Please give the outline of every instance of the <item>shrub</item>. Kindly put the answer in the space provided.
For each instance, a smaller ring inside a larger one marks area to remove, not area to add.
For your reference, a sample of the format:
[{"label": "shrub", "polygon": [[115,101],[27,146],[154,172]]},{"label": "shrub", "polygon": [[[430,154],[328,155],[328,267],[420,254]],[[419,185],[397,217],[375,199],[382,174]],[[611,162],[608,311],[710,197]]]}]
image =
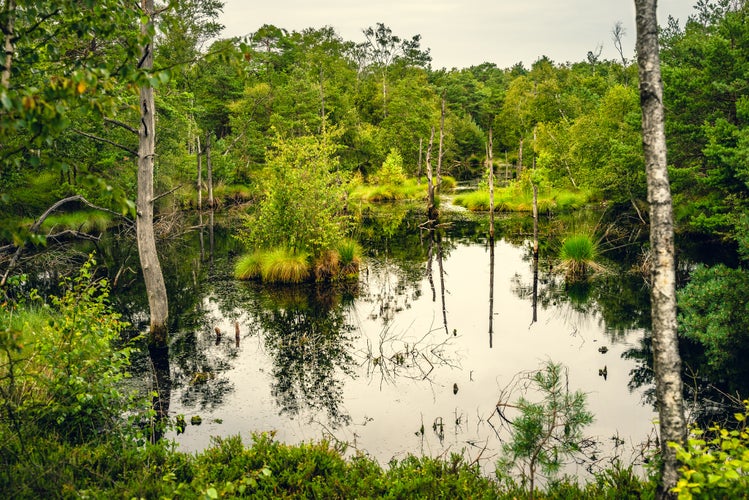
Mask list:
[{"label": "shrub", "polygon": [[263,188],[264,195],[257,205],[255,211],[247,217],[238,237],[249,250],[267,250],[282,247],[295,251],[315,255],[334,246],[342,238],[346,219],[341,213],[344,205],[345,193],[344,189],[345,175],[339,168],[339,161],[336,155],[337,147],[332,136],[317,137],[304,136],[287,139],[278,138],[268,155]]},{"label": "shrub", "polygon": [[[542,473],[548,477],[553,477],[559,470],[565,458],[571,457],[580,452],[584,427],[593,421],[593,416],[586,408],[586,395],[580,391],[570,392],[566,368],[559,364],[548,361],[543,368],[528,374],[520,379],[520,386],[524,393],[514,404],[500,402],[496,407],[502,416],[507,409],[514,408],[518,413],[510,424],[511,440],[503,446],[504,457],[497,464],[497,474],[500,479],[509,470],[518,467],[532,499],[535,492],[537,475]],[[531,390],[543,396],[540,402],[531,402],[524,396]]]},{"label": "shrub", "polygon": [[377,184],[390,184],[398,186],[402,184],[406,181],[406,176],[403,167],[403,159],[398,149],[392,148],[386,158],[381,167],[373,176],[372,181]]},{"label": "shrub", "polygon": [[746,427],[746,422],[749,417],[749,401],[744,401],[745,412],[734,415],[740,428],[730,430],[715,424],[706,431],[697,428],[693,429],[685,447],[675,443],[668,444],[676,450],[677,459],[683,464],[680,468],[681,477],[673,491],[682,499],[703,498],[707,499],[718,498],[745,498],[749,489],[749,431]]}]

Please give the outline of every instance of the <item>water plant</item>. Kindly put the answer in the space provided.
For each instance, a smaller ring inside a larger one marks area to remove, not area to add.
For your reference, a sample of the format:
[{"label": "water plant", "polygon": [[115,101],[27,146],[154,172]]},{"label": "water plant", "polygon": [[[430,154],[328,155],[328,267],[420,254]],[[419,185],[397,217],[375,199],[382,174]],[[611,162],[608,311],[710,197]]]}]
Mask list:
[{"label": "water plant", "polygon": [[569,279],[576,280],[583,279],[587,276],[589,271],[599,271],[604,270],[602,266],[596,262],[598,255],[598,244],[589,234],[579,233],[575,233],[564,238],[559,253],[559,257],[562,262],[560,267],[562,268]]}]

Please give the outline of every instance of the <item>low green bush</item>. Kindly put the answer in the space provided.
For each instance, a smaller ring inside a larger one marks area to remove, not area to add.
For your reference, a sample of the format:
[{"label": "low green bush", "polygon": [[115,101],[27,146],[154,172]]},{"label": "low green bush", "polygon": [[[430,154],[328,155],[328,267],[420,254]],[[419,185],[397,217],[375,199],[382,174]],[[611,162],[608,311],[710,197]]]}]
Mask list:
[{"label": "low green bush", "polygon": [[731,429],[715,424],[705,431],[694,427],[685,446],[674,443],[668,444],[676,450],[677,460],[682,464],[680,469],[681,476],[674,490],[679,499],[747,498],[749,490],[749,429],[745,426],[749,416],[749,401],[744,401],[745,412],[734,414],[739,427]]}]

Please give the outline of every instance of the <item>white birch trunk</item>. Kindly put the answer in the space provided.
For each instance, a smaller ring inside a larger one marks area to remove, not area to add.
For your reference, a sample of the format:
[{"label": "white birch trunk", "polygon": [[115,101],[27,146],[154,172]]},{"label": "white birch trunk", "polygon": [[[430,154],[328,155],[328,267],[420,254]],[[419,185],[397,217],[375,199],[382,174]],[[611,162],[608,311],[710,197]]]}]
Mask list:
[{"label": "white birch trunk", "polygon": [[676,286],[672,205],[667,166],[664,120],[663,89],[660,70],[656,8],[657,0],[635,0],[637,33],[637,53],[640,83],[640,96],[642,111],[643,143],[647,174],[648,196],[650,207],[650,238],[653,266],[651,299],[652,307],[652,327],[654,367],[661,442],[662,474],[659,498],[676,497],[668,491],[676,485],[678,478],[677,464],[674,450],[667,446],[668,442],[683,443],[686,435],[681,374],[681,362],[678,348],[676,312]]}]

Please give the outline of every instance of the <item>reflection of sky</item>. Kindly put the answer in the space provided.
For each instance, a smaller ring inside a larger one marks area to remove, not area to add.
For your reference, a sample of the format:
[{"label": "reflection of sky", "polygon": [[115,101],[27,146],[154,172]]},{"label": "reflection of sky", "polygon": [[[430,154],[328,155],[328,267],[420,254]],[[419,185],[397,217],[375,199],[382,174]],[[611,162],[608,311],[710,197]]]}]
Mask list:
[{"label": "reflection of sky", "polygon": [[[408,453],[438,454],[464,451],[472,460],[488,442],[488,448],[482,455],[491,471],[499,443],[489,422],[499,395],[517,373],[538,368],[548,359],[565,364],[569,369],[570,389],[588,392],[588,406],[596,418],[586,433],[607,443],[617,433],[629,446],[638,444],[649,436],[655,415],[650,408],[641,406],[641,394],[628,392],[627,385],[634,362],[620,358],[623,351],[637,346],[644,332],[636,330],[618,338],[619,343],[611,344],[598,317],[570,311],[569,304],[539,306],[537,323],[531,325],[531,297],[521,298],[513,290],[513,282],[532,283],[531,265],[522,259],[523,250],[500,240],[495,246],[494,329],[493,349],[488,346],[489,251],[480,244],[458,244],[444,261],[448,335],[442,323],[439,271],[436,258],[433,263],[435,302],[426,275],[420,284],[421,294],[416,298],[412,288],[404,290],[408,300],[398,296],[398,306],[385,328],[376,295],[394,293],[393,278],[379,270],[368,273],[367,293],[348,312],[350,322],[356,326],[354,337],[355,378],[336,374],[343,381],[342,410],[351,417],[351,425],[335,428],[328,420],[325,411],[315,412],[303,407],[297,416],[280,415],[275,399],[271,394],[273,364],[260,337],[247,335],[247,315],[241,317],[243,339],[232,368],[221,374],[231,380],[235,390],[225,396],[223,404],[209,413],[201,413],[204,423],[200,428],[190,427],[177,439],[183,448],[193,450],[208,446],[210,434],[230,435],[240,433],[249,441],[250,432],[277,430],[277,438],[288,443],[318,439],[326,432],[372,455],[383,464],[393,457],[403,458]],[[232,332],[223,342],[233,344],[233,322],[221,317],[213,302],[203,302],[223,331]],[[367,353],[387,358],[404,351],[407,343],[410,352],[401,367],[390,361],[375,366]],[[188,418],[199,410],[180,406],[180,396],[174,392],[171,410],[173,414],[184,413]],[[441,444],[432,427],[436,421],[444,424],[444,440]],[[229,347],[208,342],[206,349],[222,353]],[[421,375],[431,364],[435,367],[426,381]],[[605,381],[598,371],[606,365],[608,377]],[[608,352],[603,354],[597,349],[607,345]],[[423,422],[424,436],[417,435]],[[496,415],[490,422],[498,426]],[[624,464],[631,457],[623,455]]]}]

